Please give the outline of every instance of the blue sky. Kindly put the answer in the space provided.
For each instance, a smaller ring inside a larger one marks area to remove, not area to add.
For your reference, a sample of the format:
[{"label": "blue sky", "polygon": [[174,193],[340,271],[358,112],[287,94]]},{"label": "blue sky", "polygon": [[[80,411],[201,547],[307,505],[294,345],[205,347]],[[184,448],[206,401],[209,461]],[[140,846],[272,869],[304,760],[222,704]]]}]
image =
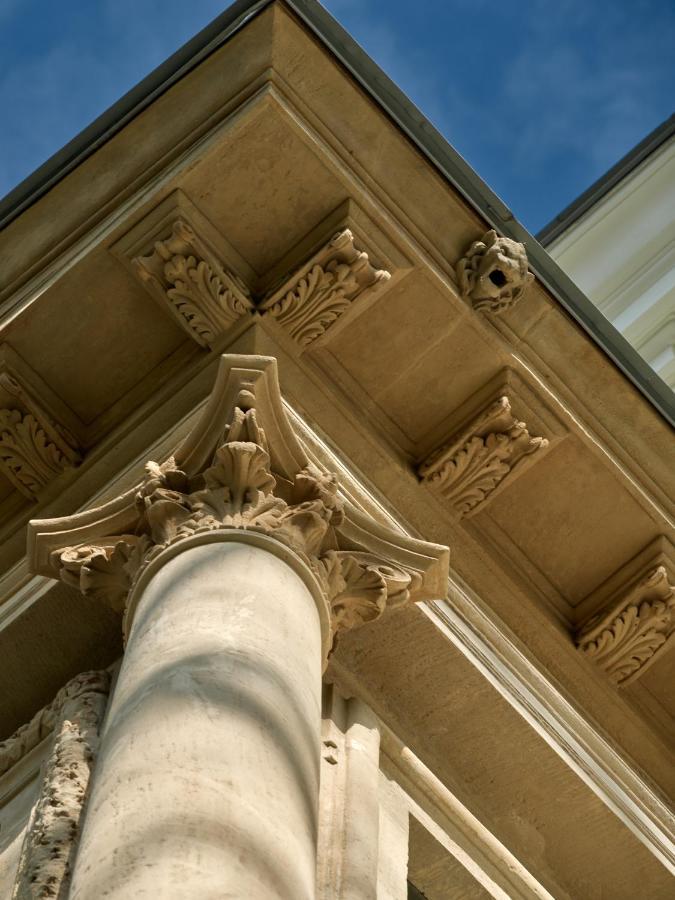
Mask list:
[{"label": "blue sky", "polygon": [[[670,0],[520,0],[506,3],[490,0],[325,0],[325,5],[533,232],[541,227],[673,111],[675,92],[675,4]],[[0,0],[0,197],[5,194],[227,6],[222,0]]]}]

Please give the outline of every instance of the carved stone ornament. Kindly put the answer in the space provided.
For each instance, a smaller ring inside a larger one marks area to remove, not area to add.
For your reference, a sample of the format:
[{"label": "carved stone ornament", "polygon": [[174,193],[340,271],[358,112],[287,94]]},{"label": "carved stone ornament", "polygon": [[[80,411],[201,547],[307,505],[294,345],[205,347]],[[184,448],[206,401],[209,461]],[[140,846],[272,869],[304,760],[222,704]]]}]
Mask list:
[{"label": "carved stone ornament", "polygon": [[625,685],[638,678],[666,649],[675,635],[675,588],[669,581],[667,570],[661,565],[652,570],[631,590],[608,610],[593,617],[577,634],[576,641],[578,648],[601,666],[615,683]]},{"label": "carved stone ornament", "polygon": [[528,261],[524,245],[508,238],[499,237],[494,230],[490,230],[479,240],[472,243],[465,256],[457,262],[456,271],[462,296],[470,301],[475,310],[493,313],[500,313],[514,306],[522,296],[534,277],[528,270]]},{"label": "carved stone ornament", "polygon": [[203,347],[210,347],[241,316],[255,313],[275,319],[301,347],[305,348],[321,337],[365,293],[371,291],[390,279],[390,273],[372,266],[367,253],[355,247],[353,233],[348,229],[341,230],[303,265],[267,294],[255,297],[243,281],[225,267],[208,245],[184,219],[175,220],[170,238],[156,242],[152,254],[132,259],[132,266],[146,286],[163,307],[168,309],[182,328]]},{"label": "carved stone ornament", "polygon": [[294,550],[311,568],[324,589],[330,610],[332,634],[376,620],[386,609],[410,601],[446,595],[447,548],[397,535],[342,502],[335,477],[312,466],[287,421],[280,398],[275,359],[265,357],[223,355],[216,384],[197,426],[172,457],[161,464],[148,462],[144,480],[134,489],[104,506],[65,519],[34,521],[29,524],[29,556],[34,571],[58,578],[122,612],[130,590],[143,570],[164,548],[199,532],[229,529],[256,531],[275,538]]},{"label": "carved stone ornament", "polygon": [[135,258],[132,263],[139,276],[162,305],[166,304],[180,326],[203,347],[211,347],[216,339],[240,317],[254,308],[247,286],[232,273],[227,271],[215,255],[184,220],[178,219],[173,223],[171,236],[165,240],[156,242],[152,254]]},{"label": "carved stone ornament", "polygon": [[260,305],[261,312],[275,318],[302,347],[307,347],[322,336],[350,307],[352,303],[366,291],[374,288],[390,279],[390,274],[384,270],[378,270],[371,264],[367,253],[356,249],[352,232],[348,229],[342,229],[299,271],[285,281],[283,285],[265,298]]},{"label": "carved stone ornament", "polygon": [[14,402],[12,406],[0,409],[0,469],[18,490],[30,499],[34,499],[46,485],[67,468],[76,465],[80,458],[74,447],[74,439],[65,433],[15,379],[6,372],[1,372],[0,377],[0,387],[4,395],[10,397]]},{"label": "carved stone ornament", "polygon": [[432,453],[418,468],[420,479],[449,503],[459,516],[474,512],[526,457],[548,446],[547,438],[531,436],[525,423],[519,421],[513,416],[509,399],[504,395],[492,404],[456,437]]},{"label": "carved stone ornament", "polygon": [[67,895],[71,869],[80,829],[80,820],[98,747],[100,728],[105,710],[110,684],[110,674],[104,671],[82,673],[70,681],[57,695],[53,702],[36,714],[33,720],[0,745],[0,772],[5,771],[48,734],[53,733],[52,745],[42,766],[40,790],[25,834],[12,896],[13,900],[39,900],[43,898],[61,898]]}]

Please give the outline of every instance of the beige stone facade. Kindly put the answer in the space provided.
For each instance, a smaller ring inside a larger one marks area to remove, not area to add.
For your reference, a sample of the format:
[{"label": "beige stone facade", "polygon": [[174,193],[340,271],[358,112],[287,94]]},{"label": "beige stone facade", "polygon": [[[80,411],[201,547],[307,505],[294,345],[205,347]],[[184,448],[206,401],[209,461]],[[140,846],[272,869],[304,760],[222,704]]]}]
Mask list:
[{"label": "beige stone facade", "polygon": [[177,73],[12,216],[0,235],[0,897],[223,899],[457,900],[467,897],[634,900],[672,897],[675,591],[672,432],[664,416],[564,306],[540,250],[498,222],[395,121],[349,66],[349,48],[310,2],[253,4],[224,22]]}]

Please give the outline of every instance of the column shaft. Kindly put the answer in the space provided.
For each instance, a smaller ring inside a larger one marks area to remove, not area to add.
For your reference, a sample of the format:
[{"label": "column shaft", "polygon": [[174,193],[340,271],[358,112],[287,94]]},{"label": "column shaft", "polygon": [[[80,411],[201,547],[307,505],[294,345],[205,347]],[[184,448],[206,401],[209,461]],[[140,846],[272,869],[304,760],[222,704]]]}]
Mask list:
[{"label": "column shaft", "polygon": [[108,714],[73,878],[71,900],[129,900],[142,897],[183,900],[215,898],[314,900],[320,731],[321,631],[317,603],[302,577],[278,554],[237,540],[191,546],[169,559],[151,576],[138,602],[121,671]]}]

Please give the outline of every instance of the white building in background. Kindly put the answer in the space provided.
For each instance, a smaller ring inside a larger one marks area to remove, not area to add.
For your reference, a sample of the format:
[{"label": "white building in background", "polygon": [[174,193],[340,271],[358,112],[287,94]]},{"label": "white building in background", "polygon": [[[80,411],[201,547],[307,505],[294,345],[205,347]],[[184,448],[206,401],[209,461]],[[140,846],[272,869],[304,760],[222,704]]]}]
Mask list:
[{"label": "white building in background", "polygon": [[671,116],[537,235],[550,254],[671,388],[675,388],[675,116]]}]

